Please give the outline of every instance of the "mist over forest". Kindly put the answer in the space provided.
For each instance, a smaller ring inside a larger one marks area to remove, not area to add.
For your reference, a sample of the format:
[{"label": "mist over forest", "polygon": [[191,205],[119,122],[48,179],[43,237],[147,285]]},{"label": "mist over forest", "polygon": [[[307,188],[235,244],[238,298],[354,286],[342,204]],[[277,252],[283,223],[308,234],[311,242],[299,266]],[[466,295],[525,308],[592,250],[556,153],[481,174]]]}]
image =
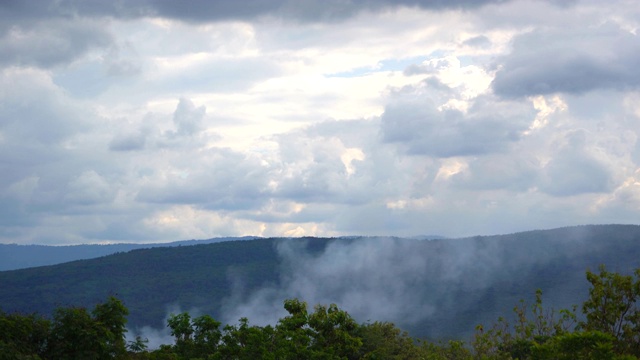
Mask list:
[{"label": "mist over forest", "polygon": [[546,305],[557,309],[570,307],[586,298],[588,286],[584,272],[605,263],[608,269],[628,273],[638,266],[640,255],[640,225],[597,225],[533,231],[503,235],[431,240],[379,237],[323,238],[275,238],[229,241],[215,243],[142,249],[56,265],[0,272],[0,307],[6,311],[50,313],[57,305],[74,304],[89,307],[109,295],[117,295],[131,311],[128,325],[130,335],[143,335],[159,344],[171,337],[165,325],[170,314],[188,311],[193,314],[210,314],[223,323],[233,324],[245,316],[256,325],[272,324],[287,314],[282,306],[285,299],[297,298],[312,304],[337,304],[359,322],[389,321],[417,336],[433,339],[462,338],[470,336],[476,324],[493,322],[499,315],[508,314],[520,299],[532,300],[537,289],[542,289]]},{"label": "mist over forest", "polygon": [[279,282],[254,289],[244,289],[241,278],[232,277],[233,293],[224,300],[222,321],[231,323],[243,316],[261,325],[269,324],[286,314],[281,303],[288,298],[300,298],[312,304],[338,304],[360,321],[371,319],[393,322],[404,329],[409,329],[434,338],[455,336],[464,323],[468,324],[466,332],[473,330],[472,322],[490,322],[495,314],[491,310],[483,314],[482,308],[508,310],[521,299],[532,299],[537,288],[544,289],[545,300],[559,309],[571,307],[577,299],[587,297],[584,272],[587,268],[596,269],[600,262],[615,270],[632,271],[640,253],[640,226],[618,227],[575,227],[546,231],[535,231],[503,236],[493,236],[423,241],[398,238],[372,238],[330,241],[322,251],[311,252],[306,249],[304,242],[284,241],[275,243],[279,261]]}]

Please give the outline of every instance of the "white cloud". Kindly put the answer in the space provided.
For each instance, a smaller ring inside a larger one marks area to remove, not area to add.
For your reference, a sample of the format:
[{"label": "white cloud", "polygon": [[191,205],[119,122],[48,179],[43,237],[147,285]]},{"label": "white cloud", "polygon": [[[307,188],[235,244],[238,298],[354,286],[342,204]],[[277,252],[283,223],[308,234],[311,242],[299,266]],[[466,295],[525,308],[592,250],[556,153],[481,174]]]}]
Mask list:
[{"label": "white cloud", "polygon": [[419,154],[439,157],[466,156],[508,151],[510,144],[518,141],[535,116],[533,109],[527,104],[500,101],[489,96],[481,96],[469,101],[468,108],[464,111],[446,106],[450,101],[443,103],[439,98],[445,97],[451,99],[459,98],[456,89],[445,87],[435,88],[426,83],[414,91],[397,95],[399,99],[388,106],[382,116],[381,132],[384,141],[398,144],[410,154]]},{"label": "white cloud", "polygon": [[297,235],[386,234],[391,235],[496,233],[590,222],[633,222],[638,210],[636,182],[640,159],[637,54],[638,11],[626,0],[604,6],[596,1],[553,2],[519,0],[505,1],[430,3],[373,1],[362,7],[354,2],[254,3],[241,8],[234,2],[198,3],[191,8],[144,0],[123,8],[114,3],[51,3],[47,6],[18,6],[2,12],[0,72],[0,241],[53,243],[166,240],[224,235]]}]

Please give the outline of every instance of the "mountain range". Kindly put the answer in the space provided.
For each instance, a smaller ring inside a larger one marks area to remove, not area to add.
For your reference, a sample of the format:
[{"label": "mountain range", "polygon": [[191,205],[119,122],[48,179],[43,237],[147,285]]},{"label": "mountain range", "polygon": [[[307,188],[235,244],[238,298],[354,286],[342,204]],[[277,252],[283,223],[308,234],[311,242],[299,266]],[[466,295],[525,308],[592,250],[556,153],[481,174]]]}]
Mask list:
[{"label": "mountain range", "polygon": [[[627,273],[640,266],[640,225],[589,225],[502,235],[447,239],[417,239],[374,237],[325,238],[236,238],[220,241],[210,240],[134,249],[112,246],[118,252],[105,255],[88,245],[82,256],[100,256],[51,265],[0,271],[0,309],[11,312],[51,314],[58,306],[77,306],[92,307],[111,295],[121,299],[130,310],[129,329],[133,334],[152,329],[163,331],[168,313],[183,311],[198,314],[207,313],[224,322],[232,323],[247,316],[253,324],[263,325],[283,316],[282,302],[288,298],[298,298],[312,305],[334,303],[352,314],[359,322],[376,321],[392,321],[415,336],[433,339],[459,338],[469,336],[477,324],[490,324],[500,316],[508,315],[521,298],[531,302],[537,288],[542,290],[545,304],[558,310],[584,301],[588,292],[585,270],[595,271],[603,264],[608,270]],[[24,267],[30,255],[36,265],[35,258],[55,249],[48,247],[10,245],[18,248],[10,265],[2,258],[3,266]],[[71,258],[69,254],[59,255],[70,247],[54,247],[62,252],[50,261]]]},{"label": "mountain range", "polygon": [[95,258],[121,252],[126,252],[137,249],[160,247],[171,247],[213,243],[218,242],[258,239],[258,237],[246,236],[248,237],[222,237],[203,240],[185,240],[166,243],[146,243],[140,244],[130,243],[79,245],[56,246],[36,245],[0,244],[0,271],[11,270],[40,266],[51,265],[78,260]]}]

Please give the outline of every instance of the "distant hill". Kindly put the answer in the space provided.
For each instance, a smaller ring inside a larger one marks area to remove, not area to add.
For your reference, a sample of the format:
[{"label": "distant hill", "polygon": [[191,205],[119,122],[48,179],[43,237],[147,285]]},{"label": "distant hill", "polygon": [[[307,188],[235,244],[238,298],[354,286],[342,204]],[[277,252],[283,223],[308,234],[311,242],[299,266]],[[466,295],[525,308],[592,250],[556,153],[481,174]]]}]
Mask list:
[{"label": "distant hill", "polygon": [[559,308],[581,303],[586,297],[588,285],[584,275],[586,269],[596,270],[601,263],[610,270],[627,273],[640,266],[640,225],[594,225],[459,239],[343,238],[257,239],[185,246],[139,249],[88,260],[80,260],[58,265],[0,272],[0,308],[7,311],[50,313],[57,306],[77,305],[91,307],[112,294],[122,299],[131,312],[129,320],[132,331],[146,325],[161,328],[167,313],[178,308],[199,313],[208,313],[223,321],[236,321],[242,315],[258,323],[280,317],[283,298],[298,297],[312,304],[333,302],[349,312],[360,322],[382,320],[394,322],[415,336],[434,338],[459,338],[468,336],[478,323],[491,324],[498,316],[508,314],[520,299],[532,299],[536,289],[543,289],[545,304]]},{"label": "distant hill", "polygon": [[112,294],[123,300],[131,311],[130,322],[141,325],[145,324],[161,326],[169,305],[180,305],[187,308],[200,307],[209,310],[219,307],[223,295],[231,291],[227,277],[230,268],[239,275],[247,278],[247,286],[256,286],[267,280],[277,280],[277,258],[271,240],[249,240],[174,247],[163,247],[133,250],[125,253],[118,253],[94,259],[72,261],[63,264],[0,272],[0,308],[6,311],[49,313],[57,306],[93,306]]},{"label": "distant hill", "polygon": [[136,249],[159,247],[170,247],[212,243],[228,241],[256,239],[258,237],[224,237],[204,240],[188,240],[165,243],[133,244],[79,245],[59,246],[4,244],[0,244],[0,271],[20,269],[32,267],[52,265],[77,260],[94,258],[116,253],[121,252],[127,252]]}]

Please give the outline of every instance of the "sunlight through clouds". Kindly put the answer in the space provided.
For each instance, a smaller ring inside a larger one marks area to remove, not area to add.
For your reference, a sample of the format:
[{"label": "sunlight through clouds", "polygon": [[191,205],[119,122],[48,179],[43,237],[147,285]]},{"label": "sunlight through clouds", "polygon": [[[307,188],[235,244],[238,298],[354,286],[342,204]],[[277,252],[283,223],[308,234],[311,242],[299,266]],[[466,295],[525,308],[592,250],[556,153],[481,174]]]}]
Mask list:
[{"label": "sunlight through clouds", "polygon": [[368,2],[196,2],[190,7],[171,2],[133,1],[125,8],[109,3],[47,2],[46,6],[11,8],[0,4],[0,178],[0,242],[57,244],[155,241],[249,235],[272,236],[399,235],[435,234],[459,236],[589,223],[637,223],[640,158],[640,85],[638,28],[640,12],[627,0],[603,4],[585,0],[566,2],[523,0],[469,2],[385,1]]}]

